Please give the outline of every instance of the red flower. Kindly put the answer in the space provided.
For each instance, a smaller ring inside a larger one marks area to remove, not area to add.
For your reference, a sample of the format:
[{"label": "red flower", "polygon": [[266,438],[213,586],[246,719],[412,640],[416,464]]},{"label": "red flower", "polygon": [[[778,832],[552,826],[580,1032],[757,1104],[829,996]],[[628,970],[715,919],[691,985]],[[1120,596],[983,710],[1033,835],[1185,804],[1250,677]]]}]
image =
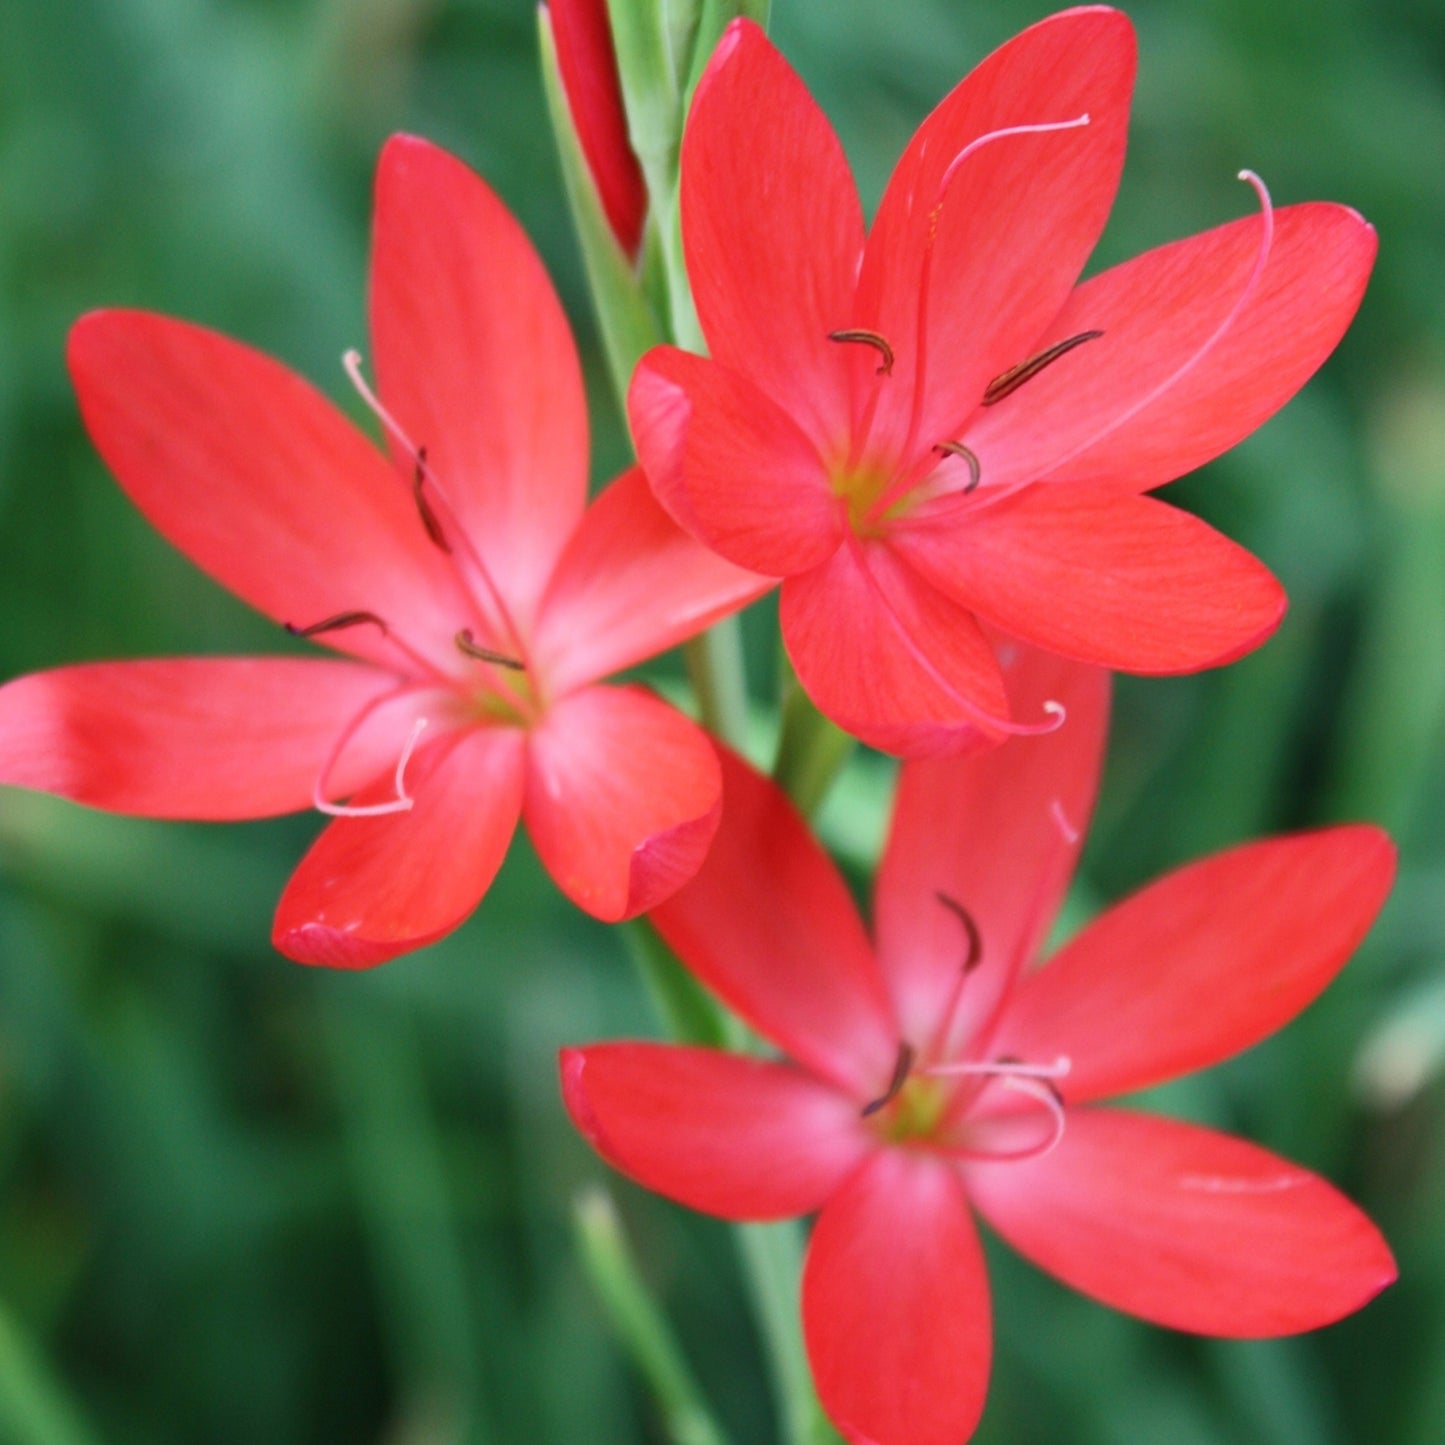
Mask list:
[{"label": "red flower", "polygon": [[757,594],[759,583],[703,550],[665,517],[634,469],[586,507],[587,424],[577,355],[561,309],[531,245],[495,196],[457,160],[417,139],[393,138],[379,162],[370,307],[390,461],[317,392],[276,362],[215,333],[148,313],[100,312],[82,319],[70,334],[69,361],[90,435],[134,502],[173,544],[260,611],[357,659],[184,659],[86,665],[23,677],[0,690],[0,779],[126,813],[197,819],[253,818],[314,806],[339,815],[303,860],[278,905],[275,945],[299,961],[363,967],[434,940],[458,925],[484,894],[523,815],[542,859],[567,895],[596,916],[616,920],[653,906],[696,870],[716,826],[721,778],[711,743],[693,724],[643,689],[590,684],[669,647]]},{"label": "red flower", "polygon": [[1094,793],[1107,713],[1106,674],[1036,654],[1013,673],[1022,703],[1063,698],[1069,721],[1051,737],[1016,740],[991,753],[906,765],[877,886],[872,948],[842,878],[777,788],[725,757],[725,819],[700,875],[651,916],[693,971],[794,1063],[632,1042],[565,1051],[562,1083],[572,1119],[607,1160],[640,1182],[695,1208],[734,1219],[771,1219],[819,1210],[802,1282],[805,1338],[823,1406],[850,1441],[879,1445],[957,1445],[982,1412],[990,1357],[988,1287],[969,1205],[1032,1261],[1101,1301],[1171,1327],[1227,1336],[1266,1336],[1320,1326],[1360,1306],[1396,1276],[1389,1250],[1368,1220],[1324,1181],[1235,1137],[1097,1103],[1224,1060],[1269,1034],[1314,999],[1361,940],[1391,884],[1394,849],[1375,827],[1340,827],[1238,847],[1173,873],[1100,917],[1038,969],[1031,964],[1067,886]]},{"label": "red flower", "polygon": [[1264,213],[1161,248],[1076,285],[1111,205],[1122,163],[1135,55],[1130,21],[1112,9],[1090,6],[1044,19],[986,59],[923,123],[899,162],[868,234],[840,144],[802,84],[755,25],[733,23],[698,87],[682,149],[681,229],[709,360],[666,347],[648,353],[634,377],[629,408],[641,460],[660,499],[685,528],[739,565],[782,578],[781,629],[799,677],[821,709],[865,741],[905,756],[945,753],[1018,730],[983,621],[1051,652],[1121,670],[1170,674],[1230,660],[1258,644],[1280,620],[1286,599],[1258,561],[1192,516],[1140,495],[1217,456],[1260,424],[1295,392],[1335,346],[1358,305],[1375,253],[1375,232],[1352,210],[1329,204],[1297,206]]},{"label": "red flower", "polygon": [[648,203],[642,170],[630,143],[618,67],[605,0],[552,0],[541,8],[553,31],[559,70],[573,124],[607,220],[621,249],[631,258],[638,255]]}]

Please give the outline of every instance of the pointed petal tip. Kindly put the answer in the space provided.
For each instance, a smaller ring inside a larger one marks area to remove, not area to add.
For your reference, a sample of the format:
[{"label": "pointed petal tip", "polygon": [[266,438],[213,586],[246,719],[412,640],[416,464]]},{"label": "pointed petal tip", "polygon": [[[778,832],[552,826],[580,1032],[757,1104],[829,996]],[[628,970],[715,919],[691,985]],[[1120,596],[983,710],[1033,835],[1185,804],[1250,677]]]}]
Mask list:
[{"label": "pointed petal tip", "polygon": [[624,912],[616,918],[608,918],[604,921],[618,922],[637,917],[662,904],[695,876],[704,861],[721,820],[722,797],[720,788],[712,806],[700,815],[662,830],[638,845],[633,853],[629,872],[628,895]]},{"label": "pointed petal tip", "polygon": [[79,390],[90,371],[106,365],[106,345],[120,332],[150,325],[161,327],[179,327],[187,324],[161,314],[137,308],[103,307],[87,311],[73,322],[66,336],[66,363],[74,385]]},{"label": "pointed petal tip", "polygon": [[558,879],[559,886],[586,912],[606,923],[627,922],[661,905],[695,876],[704,860],[721,819],[722,801],[720,791],[713,805],[701,815],[664,828],[638,844],[633,850],[628,868],[626,892],[577,888],[575,880]]},{"label": "pointed petal tip", "polygon": [[409,173],[415,168],[425,166],[449,167],[463,171],[468,179],[480,179],[454,154],[422,136],[407,132],[394,132],[383,143],[378,156],[376,171],[376,190],[379,196],[384,187],[397,183],[404,184]]},{"label": "pointed petal tip", "polygon": [[1088,5],[1073,7],[1042,17],[1006,44],[1015,44],[1025,35],[1046,30],[1058,25],[1087,25],[1102,35],[1113,32],[1114,43],[1128,50],[1132,58],[1137,56],[1137,33],[1132,20],[1125,11],[1109,5]]},{"label": "pointed petal tip", "polygon": [[714,50],[709,65],[716,66],[724,63],[743,45],[761,43],[771,45],[764,30],[748,16],[737,16],[731,20],[725,28]]},{"label": "pointed petal tip", "polygon": [[584,1082],[587,1061],[586,1050],[574,1047],[564,1047],[559,1052],[559,1075],[564,1105],[575,1126],[591,1146],[604,1156],[608,1157],[599,1124]]},{"label": "pointed petal tip", "polygon": [[1372,860],[1382,879],[1387,882],[1392,881],[1398,863],[1398,848],[1390,834],[1380,825],[1368,822],[1337,824],[1330,831],[1352,840],[1352,845],[1358,849],[1363,857],[1368,852],[1373,854]]},{"label": "pointed petal tip", "polygon": [[766,47],[772,48],[766,35],[757,24],[746,17],[738,16],[728,23],[718,40],[696,87],[689,116],[696,110],[697,103],[712,86],[724,69],[746,46],[751,49],[759,40]]},{"label": "pointed petal tip", "polygon": [[1197,665],[1177,669],[1188,672],[1197,671],[1201,667],[1222,667],[1237,661],[1257,649],[1270,639],[1283,621],[1288,609],[1288,596],[1282,584],[1264,564],[1253,558],[1257,566],[1253,598],[1241,599],[1240,609],[1244,617],[1239,635],[1224,652]]}]

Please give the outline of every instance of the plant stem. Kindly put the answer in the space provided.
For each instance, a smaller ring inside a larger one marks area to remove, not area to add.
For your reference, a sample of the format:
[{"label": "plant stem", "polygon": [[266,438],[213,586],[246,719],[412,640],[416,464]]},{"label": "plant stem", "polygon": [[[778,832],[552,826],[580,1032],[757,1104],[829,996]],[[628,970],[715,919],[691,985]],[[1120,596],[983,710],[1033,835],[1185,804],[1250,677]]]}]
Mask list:
[{"label": "plant stem", "polygon": [[574,1226],[582,1263],[610,1322],[657,1403],[668,1440],[674,1445],[727,1445],[725,1435],[708,1410],[667,1323],[641,1278],[609,1196],[600,1188],[592,1188],[579,1197],[574,1208]]},{"label": "plant stem", "polygon": [[855,740],[817,710],[789,666],[782,684],[783,695],[781,729],[772,775],[805,816],[812,817],[822,805],[831,786],[854,749]]},{"label": "plant stem", "polygon": [[804,1245],[802,1221],[788,1220],[764,1224],[742,1224],[735,1227],[735,1237],[752,1299],[754,1315],[769,1362],[774,1394],[780,1408],[782,1439],[789,1445],[841,1445],[840,1439],[823,1416],[813,1385],[801,1329],[799,1291]]},{"label": "plant stem", "polygon": [[736,1040],[730,1017],[682,964],[646,918],[639,918],[622,925],[630,952],[669,1037],[677,1042],[702,1047],[723,1048]]},{"label": "plant stem", "polygon": [[714,735],[739,751],[745,750],[748,733],[748,705],[744,659],[739,619],[735,616],[723,620],[684,645],[684,657],[702,722]]}]

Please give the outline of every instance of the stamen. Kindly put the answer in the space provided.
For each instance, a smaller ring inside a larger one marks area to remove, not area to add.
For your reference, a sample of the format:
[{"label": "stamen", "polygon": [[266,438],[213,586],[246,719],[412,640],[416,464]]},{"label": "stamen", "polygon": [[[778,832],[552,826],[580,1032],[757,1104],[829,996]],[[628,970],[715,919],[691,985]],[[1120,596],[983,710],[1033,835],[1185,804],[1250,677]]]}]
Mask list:
[{"label": "stamen", "polygon": [[355,734],[356,724],[343,733],[316,782],[313,791],[313,805],[317,810],[332,816],[353,818],[379,816],[410,810],[414,805],[414,800],[406,793],[404,774],[422,731],[429,725],[425,717],[416,719],[396,766],[394,776],[395,799],[384,803],[356,806],[331,803],[323,797],[325,783],[345,744]]},{"label": "stamen", "polygon": [[500,666],[519,671],[525,671],[526,665],[523,661],[484,647],[474,642],[471,629],[462,629],[455,635],[454,642],[458,649],[466,656]]},{"label": "stamen", "polygon": [[970,481],[963,489],[961,495],[968,496],[981,484],[981,465],[977,456],[970,448],[958,441],[946,441],[935,445],[933,450],[937,453],[946,456],[956,456],[964,459],[970,473]]},{"label": "stamen", "polygon": [[308,626],[298,627],[288,621],[282,624],[285,631],[294,637],[310,638],[326,633],[368,624],[378,627],[384,636],[391,636],[384,620],[372,612],[361,610],[353,610],[336,614]]},{"label": "stamen", "polygon": [[445,554],[450,555],[452,551],[440,523],[425,496],[423,488],[427,477],[426,446],[422,445],[416,449],[413,482],[413,499],[429,539]]},{"label": "stamen", "polygon": [[[459,539],[466,561],[481,583],[517,655],[524,655],[520,633],[501,593],[467,532],[456,522],[456,511],[427,461],[426,449],[415,444],[367,384],[361,372],[361,355],[353,348],[343,354],[343,366],[359,395],[384,428],[411,457],[414,465],[413,496],[432,541],[439,541],[428,522],[428,514],[433,524],[439,522],[434,510],[424,500],[421,489],[422,480],[429,482],[450,523],[453,538]],[[485,616],[487,610],[474,595],[479,612]]]},{"label": "stamen", "polygon": [[906,1080],[913,1064],[914,1052],[911,1046],[905,1042],[900,1042],[895,1068],[887,1090],[883,1095],[865,1105],[861,1111],[861,1117],[867,1118],[884,1108],[897,1096]]},{"label": "stamen", "polygon": [[942,1077],[967,1076],[983,1076],[1001,1078],[1024,1078],[1048,1082],[1066,1077],[1071,1070],[1072,1065],[1070,1057],[1060,1055],[1050,1064],[1029,1064],[1010,1056],[990,1061],[969,1060],[928,1066],[921,1071],[924,1075]]},{"label": "stamen", "polygon": [[968,948],[961,970],[962,974],[966,976],[977,968],[982,959],[983,943],[980,932],[972,915],[961,903],[944,892],[935,890],[935,898],[962,923],[966,935]]},{"label": "stamen", "polygon": [[882,359],[874,374],[885,376],[891,375],[895,358],[893,349],[889,342],[879,333],[864,329],[843,329],[828,333],[828,340],[841,343],[859,343],[867,345],[877,350]]},{"label": "stamen", "polygon": [[[992,1061],[969,1061],[931,1066],[920,1071],[924,1076],[935,1077],[977,1076],[998,1082],[999,1086],[1023,1093],[1043,1106],[1050,1116],[1051,1132],[1046,1140],[1016,1149],[970,1148],[967,1152],[987,1161],[1016,1161],[1043,1156],[1052,1151],[1062,1139],[1065,1127],[1065,1100],[1055,1081],[1066,1076],[1071,1068],[1071,1059],[1062,1055],[1049,1064],[1028,1064],[1015,1057],[1005,1056]],[[986,1117],[979,1124],[1006,1122],[1012,1115],[1002,1120]]]},{"label": "stamen", "polygon": [[1006,127],[983,134],[961,149],[945,169],[940,179],[934,203],[927,217],[927,236],[920,268],[916,337],[916,356],[913,381],[914,391],[908,431],[901,455],[910,456],[917,437],[923,409],[927,363],[927,345],[928,301],[940,218],[952,181],[965,161],[983,147],[1001,139],[1075,129],[1088,125],[1091,121],[1087,112],[1068,120]]},{"label": "stamen", "polygon": [[1102,337],[1103,331],[1095,329],[1087,331],[1061,341],[1011,368],[992,380],[985,389],[981,404],[986,407],[997,404],[1057,360],[1083,343]]},{"label": "stamen", "polygon": [[1246,182],[1254,189],[1261,205],[1262,231],[1254,265],[1243,289],[1228,313],[1210,335],[1188,359],[1144,396],[1098,431],[1076,445],[1060,458],[1049,464],[1049,471],[1056,471],[1112,434],[1164,394],[1189,373],[1229,331],[1257,290],[1272,250],[1274,234],[1274,215],[1271,197],[1261,178],[1250,169],[1239,171],[1237,178]]},{"label": "stamen", "polygon": [[404,655],[416,670],[441,680],[442,676],[436,665],[391,630],[383,618],[368,610],[351,610],[335,614],[306,627],[298,627],[289,622],[282,623],[284,630],[292,636],[308,639],[332,632],[369,624],[378,628],[388,643]]}]

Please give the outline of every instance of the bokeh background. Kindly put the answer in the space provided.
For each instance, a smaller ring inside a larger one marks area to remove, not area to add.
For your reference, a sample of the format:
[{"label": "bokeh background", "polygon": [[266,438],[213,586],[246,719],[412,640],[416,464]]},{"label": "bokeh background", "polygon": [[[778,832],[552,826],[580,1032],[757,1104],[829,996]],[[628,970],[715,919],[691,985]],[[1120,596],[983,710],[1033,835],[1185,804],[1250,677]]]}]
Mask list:
[{"label": "bokeh background", "polygon": [[[731,1233],[613,1179],[569,1129],[554,1081],[560,1043],[657,1030],[619,938],[561,902],[520,840],[480,913],[444,944],[362,976],[302,970],[269,949],[269,913],[317,818],[212,828],[117,819],[10,790],[0,795],[0,1440],[28,1445],[138,1442],[606,1445],[662,1439],[651,1404],[609,1332],[575,1256],[570,1211],[580,1190],[605,1184],[705,1389],[738,1445],[777,1439]],[[1262,433],[1171,492],[1264,557],[1287,584],[1293,608],[1273,642],[1225,673],[1121,684],[1104,797],[1074,906],[1078,918],[1183,859],[1267,831],[1349,817],[1383,821],[1402,845],[1400,882],[1380,924],[1336,986],[1281,1036],[1160,1100],[1172,1110],[1239,1131],[1332,1177],[1368,1208],[1398,1250],[1402,1281],[1354,1319],[1310,1337],[1267,1343],[1202,1342],[1139,1325],[1076,1297],[992,1247],[999,1351],[982,1441],[1433,1445],[1445,1437],[1445,752],[1445,7],[1436,0],[1163,0],[1133,6],[1143,51],[1129,164],[1098,265],[1255,208],[1236,171],[1258,169],[1280,202],[1322,197],[1352,202],[1379,226],[1381,257],[1359,321],[1319,378]],[[96,657],[298,649],[168,550],[128,506],[83,437],[62,361],[68,323],[95,305],[140,305],[212,324],[282,357],[351,407],[338,357],[361,344],[370,166],[389,131],[417,130],[469,159],[521,217],[554,273],[589,357],[599,482],[628,459],[599,357],[543,109],[532,7],[509,0],[13,0],[0,6],[0,676]],[[774,33],[837,122],[870,205],[916,121],[974,60],[1045,10],[1026,0],[774,0]],[[825,814],[830,838],[865,872],[886,801],[887,767],[863,758]],[[749,621],[751,679],[765,713],[775,668],[767,607]]]}]

